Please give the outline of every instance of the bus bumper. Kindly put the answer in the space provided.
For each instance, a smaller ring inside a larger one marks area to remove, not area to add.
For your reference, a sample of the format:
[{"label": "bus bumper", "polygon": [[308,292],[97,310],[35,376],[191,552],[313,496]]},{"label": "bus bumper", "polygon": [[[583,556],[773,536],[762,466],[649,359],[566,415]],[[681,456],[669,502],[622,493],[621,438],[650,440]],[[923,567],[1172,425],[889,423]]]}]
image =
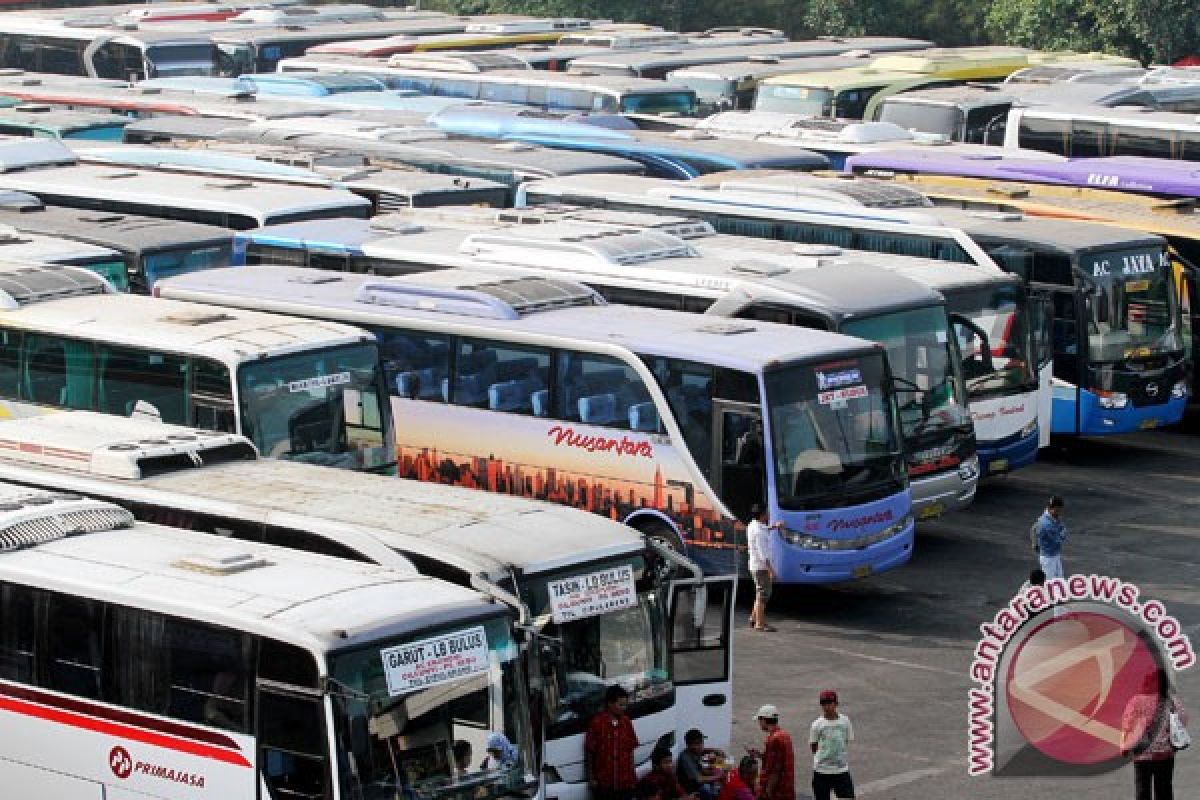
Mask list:
[{"label": "bus bumper", "polygon": [[1188,397],[1172,397],[1167,402],[1154,405],[1138,407],[1130,404],[1122,408],[1102,408],[1098,395],[1082,390],[1079,394],[1080,400],[1079,434],[1084,435],[1113,435],[1157,428],[1174,424],[1182,420],[1188,401]]},{"label": "bus bumper", "polygon": [[978,467],[973,470],[965,465],[949,470],[913,479],[911,485],[913,500],[913,513],[918,522],[936,519],[945,513],[965,509],[972,503],[975,496],[979,473]]},{"label": "bus bumper", "polygon": [[1012,471],[1033,464],[1036,460],[1039,442],[1039,430],[1035,427],[1033,433],[1023,438],[1018,433],[1000,440],[987,441],[977,440],[977,453],[980,463],[980,477],[983,478]]},{"label": "bus bumper", "polygon": [[854,507],[818,512],[778,512],[785,527],[779,535],[772,536],[770,557],[778,583],[814,584],[841,582],[861,578],[899,566],[911,558],[915,526],[911,510],[910,493],[905,491],[893,496]]}]

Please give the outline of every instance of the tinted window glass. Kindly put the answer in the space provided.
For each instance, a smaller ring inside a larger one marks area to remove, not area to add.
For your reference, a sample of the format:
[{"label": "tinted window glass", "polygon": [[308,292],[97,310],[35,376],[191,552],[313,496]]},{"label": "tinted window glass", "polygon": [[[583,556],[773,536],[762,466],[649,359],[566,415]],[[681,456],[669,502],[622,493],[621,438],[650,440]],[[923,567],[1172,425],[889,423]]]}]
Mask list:
[{"label": "tinted window glass", "polygon": [[1114,126],[1113,132],[1114,144],[1112,155],[1141,156],[1167,159],[1172,158],[1172,143],[1173,135],[1171,131],[1132,127]]},{"label": "tinted window glass", "polygon": [[376,330],[380,351],[380,357],[389,391],[394,396],[441,402],[445,401],[444,388],[449,376],[450,339],[446,336],[396,330]]},{"label": "tinted window glass", "polygon": [[38,334],[25,335],[24,346],[25,373],[22,390],[22,398],[41,404],[78,409],[91,409],[93,405],[93,348],[91,344]]},{"label": "tinted window glass", "polygon": [[320,699],[264,691],[259,689],[258,704],[260,765],[261,775],[275,797],[317,798],[325,796],[326,779],[323,709]]},{"label": "tinted window glass", "polygon": [[545,350],[464,338],[459,344],[456,363],[453,399],[454,404],[486,408],[496,411],[547,416],[549,409],[548,396],[550,353]]},{"label": "tinted window glass", "polygon": [[612,357],[572,352],[562,352],[559,356],[557,379],[556,417],[566,420],[615,428],[654,431],[659,429],[657,411],[642,380],[634,369],[624,362]]},{"label": "tinted window glass", "polygon": [[73,695],[97,699],[101,697],[101,665],[103,661],[103,605],[96,601],[59,595],[50,595],[48,607],[48,621],[45,628],[47,646],[42,661],[44,672],[43,687]]},{"label": "tinted window glass", "polygon": [[710,472],[712,459],[712,423],[713,369],[708,366],[680,360],[655,357],[648,360],[650,367],[667,398],[676,421],[682,431],[689,450],[700,468],[707,476]]},{"label": "tinted window glass", "polygon": [[98,395],[98,409],[105,412],[129,417],[140,403],[152,405],[159,413],[163,422],[182,425],[188,422],[186,389],[188,360],[181,356],[136,349],[102,345],[99,350],[100,380]]},{"label": "tinted window glass", "polygon": [[1020,147],[1033,149],[1065,155],[1067,150],[1066,145],[1070,129],[1068,121],[1062,120],[1032,118],[1026,115],[1021,116],[1018,132],[1018,143]]},{"label": "tinted window glass", "polygon": [[16,331],[0,330],[0,395],[15,399],[19,394],[20,377],[19,364],[21,338],[22,334]]},{"label": "tinted window glass", "polygon": [[5,622],[0,628],[0,678],[25,683],[32,683],[34,679],[34,633],[35,629],[34,608],[35,590],[16,584],[0,584],[0,618]]}]

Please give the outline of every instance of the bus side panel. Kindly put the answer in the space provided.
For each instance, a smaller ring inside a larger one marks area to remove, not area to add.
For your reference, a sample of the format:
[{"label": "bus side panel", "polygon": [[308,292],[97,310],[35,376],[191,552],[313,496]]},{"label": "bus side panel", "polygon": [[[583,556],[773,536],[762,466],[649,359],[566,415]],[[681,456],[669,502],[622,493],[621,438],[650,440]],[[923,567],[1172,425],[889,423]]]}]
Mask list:
[{"label": "bus side panel", "polygon": [[[162,718],[15,684],[0,682],[0,741],[4,742],[4,757],[31,767],[22,769],[24,791],[13,793],[14,797],[38,796],[44,776],[37,768],[71,776],[72,790],[56,796],[60,798],[146,796],[168,800],[220,800],[254,796],[256,779],[254,738]],[[27,781],[32,767],[37,774],[37,781]],[[7,761],[0,773],[12,769]],[[85,791],[76,792],[76,784]]]},{"label": "bus side panel", "polygon": [[538,417],[392,397],[396,429],[398,473],[400,477],[498,492],[554,502],[594,512],[621,522],[641,510],[672,521],[684,539],[689,554],[708,574],[729,574],[737,569],[737,542],[743,537],[733,521],[726,519],[702,486],[696,486],[685,462],[668,436]]},{"label": "bus side panel", "polygon": [[0,420],[7,419],[19,419],[43,415],[55,412],[60,409],[20,401],[13,398],[0,398]]},{"label": "bus side panel", "polygon": [[97,782],[81,780],[44,769],[6,760],[0,759],[0,785],[4,786],[6,794],[26,800],[63,800],[67,798],[74,800],[105,800],[104,786]]}]

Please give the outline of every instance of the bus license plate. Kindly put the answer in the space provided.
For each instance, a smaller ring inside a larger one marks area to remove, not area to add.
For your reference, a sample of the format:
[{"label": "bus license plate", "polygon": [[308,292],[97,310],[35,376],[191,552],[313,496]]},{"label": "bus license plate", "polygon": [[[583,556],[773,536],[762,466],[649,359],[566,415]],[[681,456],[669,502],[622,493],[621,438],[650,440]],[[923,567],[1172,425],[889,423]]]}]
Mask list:
[{"label": "bus license plate", "polygon": [[989,473],[997,473],[1006,472],[1009,467],[1009,463],[1007,459],[995,459],[989,463]]},{"label": "bus license plate", "polygon": [[870,576],[872,572],[872,568],[870,564],[854,567],[853,574],[855,578],[864,578]]},{"label": "bus license plate", "polygon": [[940,503],[935,503],[921,509],[918,514],[918,520],[927,520],[934,519],[941,516],[944,512],[944,505]]},{"label": "bus license plate", "polygon": [[1159,420],[1152,418],[1142,420],[1139,427],[1144,430],[1156,428],[1158,425]]}]

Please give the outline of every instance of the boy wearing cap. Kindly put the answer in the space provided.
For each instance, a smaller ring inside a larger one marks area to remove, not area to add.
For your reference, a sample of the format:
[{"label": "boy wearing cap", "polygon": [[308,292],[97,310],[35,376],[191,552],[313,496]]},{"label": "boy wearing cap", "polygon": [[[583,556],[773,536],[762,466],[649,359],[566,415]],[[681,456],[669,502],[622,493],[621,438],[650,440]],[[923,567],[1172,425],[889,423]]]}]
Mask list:
[{"label": "boy wearing cap", "polygon": [[819,697],[822,713],[811,725],[809,741],[814,757],[814,769],[812,785],[815,800],[829,800],[831,793],[842,799],[855,797],[853,783],[850,775],[847,756],[849,742],[855,740],[850,718],[838,712],[838,697],[835,691],[823,690]]},{"label": "boy wearing cap", "polygon": [[795,765],[792,738],[779,727],[779,711],[774,705],[764,705],[758,710],[756,717],[761,730],[767,734],[762,755],[762,765],[759,779],[758,800],[795,800],[794,774]]}]

